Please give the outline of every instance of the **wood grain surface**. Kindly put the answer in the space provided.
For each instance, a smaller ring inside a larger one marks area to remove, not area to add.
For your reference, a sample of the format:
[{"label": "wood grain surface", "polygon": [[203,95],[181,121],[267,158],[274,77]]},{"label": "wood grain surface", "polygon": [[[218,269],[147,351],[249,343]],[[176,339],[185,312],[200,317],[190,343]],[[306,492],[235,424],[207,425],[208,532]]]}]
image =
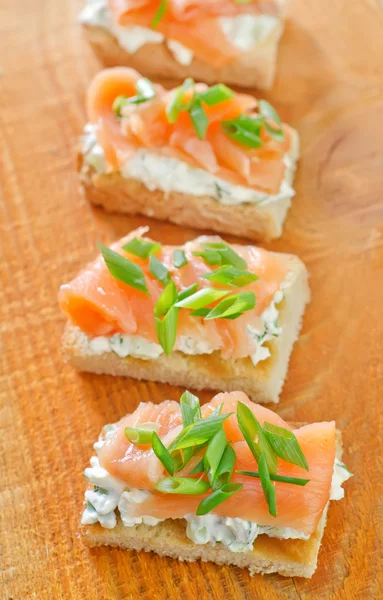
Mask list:
[{"label": "wood grain surface", "polygon": [[78,373],[63,363],[59,348],[64,321],[55,301],[59,284],[72,278],[86,261],[94,256],[96,240],[111,241],[140,224],[150,223],[153,237],[163,242],[183,242],[195,233],[146,219],[109,216],[91,208],[80,195],[74,167],[74,146],[85,120],[84,97],[87,86],[99,66],[75,22],[82,1],[0,0],[0,254],[1,258],[0,329],[1,392],[0,433],[0,597],[9,600],[114,599],[141,600],[248,599],[377,599],[382,597],[382,488],[383,224],[383,7],[373,0],[293,0],[280,54],[278,77],[274,90],[268,94],[286,120],[298,128],[302,137],[302,156],[297,181],[297,192],[282,239],[269,247],[298,254],[309,267],[313,297],[305,317],[303,332],[294,350],[289,373],[278,410],[284,418],[299,421],[335,419],[344,434],[345,460],[356,476],[346,484],[346,498],[331,506],[317,572],[311,580],[250,576],[245,571],[208,564],[183,564],[152,555],[106,549],[88,550],[77,534],[84,488],[82,472],[91,454],[92,444],[103,424],[115,420],[135,408],[139,401],[178,398],[181,390],[162,385]]}]

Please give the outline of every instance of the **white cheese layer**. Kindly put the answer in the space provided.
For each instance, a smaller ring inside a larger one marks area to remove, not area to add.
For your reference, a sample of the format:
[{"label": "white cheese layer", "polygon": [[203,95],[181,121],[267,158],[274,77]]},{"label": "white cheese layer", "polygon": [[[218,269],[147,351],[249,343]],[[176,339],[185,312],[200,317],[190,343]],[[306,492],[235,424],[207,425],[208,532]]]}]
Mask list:
[{"label": "white cheese layer", "polygon": [[[116,526],[117,520],[115,509],[118,508],[123,524],[128,527],[143,523],[150,526],[156,526],[161,520],[149,515],[134,517],[135,506],[150,498],[151,492],[143,490],[129,488],[125,483],[113,477],[104,469],[100,466],[98,458],[94,455],[91,459],[91,468],[85,469],[84,475],[95,488],[85,492],[85,507],[81,521],[83,525],[93,524],[99,522],[103,527],[111,529]],[[210,543],[214,546],[219,542],[223,544],[233,552],[243,552],[252,550],[254,541],[258,536],[262,534],[281,539],[309,539],[308,535],[289,527],[262,526],[247,520],[238,518],[222,517],[212,514],[197,516],[193,514],[188,514],[184,516],[186,523],[186,534],[195,544],[203,544]],[[339,500],[345,495],[341,485],[352,476],[346,467],[336,458],[330,494],[330,500]],[[105,438],[113,435],[116,425],[107,426]],[[100,439],[94,446],[96,452],[103,447],[104,440]]]},{"label": "white cheese layer", "polygon": [[[116,24],[108,10],[107,0],[87,0],[87,4],[79,15],[80,22],[89,26],[101,27],[113,35],[118,41],[119,45],[132,55],[140,48],[148,43],[161,43],[165,42],[177,62],[184,66],[189,66],[195,57],[192,51],[177,41],[169,39],[165,39],[164,35],[157,31],[143,27],[130,25],[123,27]],[[269,15],[247,15],[242,14],[231,17],[222,17],[217,19],[227,39],[236,47],[245,53],[251,52],[268,41],[271,36],[275,35],[279,38],[282,32],[281,20],[277,17]]]},{"label": "white cheese layer", "polygon": [[[129,160],[122,166],[120,172],[123,178],[139,180],[150,191],[160,190],[167,194],[171,192],[182,193],[199,197],[208,196],[223,205],[258,204],[268,204],[272,202],[281,202],[291,199],[295,194],[291,184],[293,180],[297,161],[299,157],[299,137],[295,131],[290,151],[284,158],[286,169],[284,178],[278,194],[270,194],[244,186],[232,184],[203,169],[193,167],[186,163],[174,158],[163,156],[157,153],[142,148]],[[85,162],[99,173],[107,172],[107,167],[103,150],[98,142],[96,132],[96,125],[86,124],[82,141],[82,151]]]}]

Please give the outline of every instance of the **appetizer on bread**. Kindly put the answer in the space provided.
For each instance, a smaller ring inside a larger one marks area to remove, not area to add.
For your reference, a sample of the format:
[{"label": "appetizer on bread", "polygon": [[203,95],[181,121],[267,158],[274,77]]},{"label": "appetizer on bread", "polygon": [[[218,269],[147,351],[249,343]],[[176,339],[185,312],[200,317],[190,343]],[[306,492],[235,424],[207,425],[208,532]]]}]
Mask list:
[{"label": "appetizer on bread", "polygon": [[83,536],[90,545],[111,545],[130,549],[151,551],[183,560],[202,560],[248,568],[252,574],[277,572],[286,576],[311,577],[315,570],[330,500],[339,500],[345,495],[341,485],[352,475],[340,460],[342,451],[340,436],[333,421],[298,426],[286,423],[277,414],[250,401],[243,392],[221,393],[201,408],[197,397],[185,391],[179,403],[169,400],[160,404],[140,403],[136,410],[115,424],[106,426],[94,446],[96,452],[84,474],[89,483],[81,523]]},{"label": "appetizer on bread", "polygon": [[252,246],[226,244],[221,238],[202,236],[181,246],[164,246],[143,236],[148,228],[140,228],[108,248],[101,245],[101,254],[71,282],[61,287],[59,297],[61,307],[69,318],[63,340],[64,353],[69,361],[81,370],[152,380],[199,389],[246,390],[252,399],[262,402],[277,402],[286,375],[292,347],[298,335],[305,306],[309,298],[306,267],[296,256],[271,252]]},{"label": "appetizer on bread", "polygon": [[84,26],[88,38],[96,52],[107,66],[131,66],[154,78],[183,79],[188,76],[209,83],[220,81],[245,87],[271,88],[274,80],[279,39],[283,31],[285,0],[254,0],[246,3],[233,0],[208,1],[171,0],[89,0],[80,15],[80,21]]},{"label": "appetizer on bread", "polygon": [[281,236],[284,221],[294,193],[292,186],[299,146],[297,132],[281,122],[279,116],[269,103],[244,94],[236,93],[221,83],[210,87],[188,79],[179,87],[168,91],[144,78],[132,69],[121,67],[98,72],[90,87],[87,98],[89,122],[86,126],[79,155],[79,167],[82,185],[89,200],[109,211],[144,215],[173,222],[182,225],[234,234],[254,239],[269,240]]}]

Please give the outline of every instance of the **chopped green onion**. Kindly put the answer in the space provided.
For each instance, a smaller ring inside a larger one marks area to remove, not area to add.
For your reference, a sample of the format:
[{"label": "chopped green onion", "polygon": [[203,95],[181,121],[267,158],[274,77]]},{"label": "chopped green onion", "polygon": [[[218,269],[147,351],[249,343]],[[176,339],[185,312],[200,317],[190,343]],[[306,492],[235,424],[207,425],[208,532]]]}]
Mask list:
[{"label": "chopped green onion", "polygon": [[273,109],[272,105],[265,100],[260,100],[258,104],[260,114],[264,117],[264,118],[269,119],[275,123],[277,125],[281,125],[281,120],[278,114],[274,108]]},{"label": "chopped green onion", "polygon": [[157,10],[152,20],[151,26],[153,30],[157,28],[160,21],[161,21],[165,14],[167,9],[167,0],[160,0],[158,9]]},{"label": "chopped green onion", "polygon": [[172,457],[158,436],[156,432],[152,432],[152,447],[155,454],[161,462],[169,474],[172,475],[174,474],[175,468],[174,462]]},{"label": "chopped green onion", "polygon": [[[269,474],[271,480],[273,481],[291,484],[302,486],[304,486],[310,481],[309,479],[297,478],[290,477],[274,474]],[[259,472],[247,471],[237,470],[236,473],[255,478],[260,478]]]},{"label": "chopped green onion", "polygon": [[206,90],[198,93],[198,99],[203,102],[205,102],[208,106],[212,106],[228,99],[232,98],[235,94],[235,92],[223,84],[217,84],[210,87]]},{"label": "chopped green onion", "polygon": [[87,501],[87,507],[95,512],[97,512],[94,506],[93,505],[90,501]]},{"label": "chopped green onion", "polygon": [[266,436],[268,440],[275,452],[279,457],[287,462],[301,467],[307,471],[309,471],[309,466],[296,437],[294,433],[286,429],[264,421],[263,428]]},{"label": "chopped green onion", "polygon": [[259,118],[255,119],[247,115],[242,115],[234,119],[221,121],[221,125],[224,132],[227,136],[244,145],[250,148],[258,148],[264,145],[260,136],[261,128],[264,124],[264,120]]},{"label": "chopped green onion", "polygon": [[208,308],[201,308],[199,309],[195,310],[189,314],[191,315],[189,316],[200,317],[205,317],[210,313],[210,309]]},{"label": "chopped green onion", "polygon": [[179,308],[199,309],[204,307],[226,296],[230,292],[211,288],[203,288],[190,296],[180,301],[176,302],[175,306]]},{"label": "chopped green onion", "polygon": [[186,427],[197,421],[201,419],[201,412],[199,398],[188,391],[185,391],[182,395],[180,399],[180,406],[182,417],[183,422],[183,426]]},{"label": "chopped green onion", "polygon": [[204,472],[204,457],[202,457],[202,458],[192,470],[190,473],[190,475],[199,474]]},{"label": "chopped green onion", "polygon": [[258,462],[259,474],[262,487],[264,495],[268,505],[269,512],[272,516],[276,517],[277,512],[276,501],[276,495],[275,486],[271,482],[267,464],[267,460],[265,452],[261,452],[261,454]]},{"label": "chopped green onion", "polygon": [[188,263],[184,250],[178,249],[174,251],[173,256],[173,263],[176,268],[181,268]]},{"label": "chopped green onion", "polygon": [[204,470],[208,477],[209,482],[212,484],[215,479],[216,473],[217,470],[226,447],[227,441],[225,433],[222,427],[210,440],[207,447],[204,457]]},{"label": "chopped green onion", "polygon": [[163,493],[172,494],[197,495],[202,494],[208,491],[210,487],[209,483],[204,480],[191,478],[169,477],[161,480],[155,485],[155,489]]},{"label": "chopped green onion", "polygon": [[[276,474],[278,465],[277,456],[269,442],[260,424],[249,407],[241,402],[238,402],[237,407],[237,417],[238,425],[256,461],[259,463],[260,456],[262,452],[265,454],[269,471]],[[257,435],[258,437],[258,443],[254,441]]]},{"label": "chopped green onion", "polygon": [[225,485],[230,481],[233,471],[235,464],[236,458],[236,454],[233,448],[230,444],[227,444],[221,459],[217,471],[216,469],[215,477],[212,483],[213,490],[220,488]]},{"label": "chopped green onion", "polygon": [[160,317],[164,316],[175,303],[178,297],[177,289],[173,280],[170,280],[159,297],[155,305],[154,309],[154,313],[155,317]]},{"label": "chopped green onion", "polygon": [[208,117],[207,116],[198,97],[194,96],[189,112],[190,118],[197,136],[200,140],[204,139],[209,123]]},{"label": "chopped green onion", "polygon": [[129,427],[125,427],[124,432],[127,439],[134,444],[150,444],[152,441],[152,433],[158,431],[159,427],[159,423],[140,423],[137,427],[133,428]]},{"label": "chopped green onion", "polygon": [[122,247],[125,251],[144,259],[148,259],[149,255],[156,252],[161,248],[160,244],[156,243],[137,237],[132,239]]},{"label": "chopped green onion", "polygon": [[170,101],[166,107],[166,112],[168,121],[171,125],[176,122],[181,111],[187,108],[187,105],[184,105],[184,95],[187,90],[194,87],[194,82],[192,78],[187,78],[182,85],[175,89]]},{"label": "chopped green onion", "polygon": [[195,422],[183,429],[180,433],[170,445],[168,451],[172,451],[202,444],[210,440],[221,428],[223,422],[233,413],[226,413],[224,414],[211,414],[206,418]]},{"label": "chopped green onion", "polygon": [[195,256],[203,258],[206,263],[210,265],[217,265],[222,264],[221,256],[219,252],[212,250],[206,250],[204,251],[195,251],[192,253],[194,257]]},{"label": "chopped green onion", "polygon": [[137,80],[135,86],[137,91],[137,95],[129,97],[124,95],[119,96],[114,100],[112,108],[117,117],[121,117],[124,106],[131,105],[139,104],[147,101],[155,97],[156,93],[152,83],[149,79],[145,78],[141,78]]},{"label": "chopped green onion", "polygon": [[155,317],[155,324],[158,340],[166,355],[170,355],[173,349],[176,339],[177,331],[178,313],[178,309],[172,306],[167,313],[162,319],[156,316]]},{"label": "chopped green onion", "polygon": [[217,506],[229,498],[234,494],[241,490],[243,486],[242,484],[226,484],[219,489],[215,491],[201,502],[197,508],[196,515],[199,516],[207,514]]},{"label": "chopped green onion", "polygon": [[240,316],[245,312],[254,308],[256,301],[255,293],[251,291],[241,292],[224,299],[211,310],[205,318],[207,320],[222,318],[227,318],[234,319]]},{"label": "chopped green onion", "polygon": [[149,269],[153,276],[166,286],[170,280],[170,274],[168,270],[163,263],[156,258],[152,253],[149,260]]},{"label": "chopped green onion", "polygon": [[200,244],[204,250],[215,251],[220,255],[220,264],[225,265],[231,265],[237,268],[242,270],[247,269],[247,265],[246,261],[235,252],[229,245],[224,242],[208,242]]},{"label": "chopped green onion", "polygon": [[233,287],[243,287],[259,279],[258,276],[250,272],[239,269],[231,265],[224,265],[213,271],[201,275],[202,278],[224,285],[229,285]]},{"label": "chopped green onion", "polygon": [[198,283],[194,283],[178,293],[178,301],[180,301],[190,296],[195,293],[198,288]]},{"label": "chopped green onion", "polygon": [[112,276],[126,284],[149,295],[148,289],[147,288],[144,274],[140,266],[139,266],[133,262],[100,243],[98,244],[107,267]]}]

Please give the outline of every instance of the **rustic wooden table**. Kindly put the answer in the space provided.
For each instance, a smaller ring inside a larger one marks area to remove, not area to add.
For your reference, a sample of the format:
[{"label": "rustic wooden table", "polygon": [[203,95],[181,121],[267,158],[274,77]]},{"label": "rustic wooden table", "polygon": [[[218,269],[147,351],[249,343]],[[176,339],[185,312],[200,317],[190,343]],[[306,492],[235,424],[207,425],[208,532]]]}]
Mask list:
[{"label": "rustic wooden table", "polygon": [[[322,0],[293,0],[280,54],[278,80],[270,97],[286,120],[296,126],[302,135],[302,156],[297,182],[297,192],[282,239],[269,247],[298,254],[310,269],[313,297],[305,317],[302,335],[294,350],[289,373],[278,410],[286,419],[311,421],[334,418],[344,433],[345,460],[356,476],[346,485],[346,499],[331,506],[317,572],[311,580],[250,576],[245,571],[208,564],[183,564],[151,555],[107,549],[88,550],[77,534],[84,488],[82,474],[101,426],[124,415],[143,400],[178,398],[180,389],[117,378],[79,374],[63,363],[59,348],[64,319],[56,305],[58,285],[74,276],[83,263],[94,256],[96,239],[107,242],[148,220],[110,216],[90,208],[80,194],[74,166],[74,145],[85,121],[84,96],[89,81],[99,67],[75,22],[82,0],[0,2],[0,224],[1,288],[0,292],[1,428],[0,538],[1,544],[0,597],[8,600],[113,599],[265,599],[378,599],[381,580],[379,536],[382,532],[382,491],[383,219],[383,7],[373,0]],[[152,235],[163,242],[183,242],[195,233],[152,221]]]}]

